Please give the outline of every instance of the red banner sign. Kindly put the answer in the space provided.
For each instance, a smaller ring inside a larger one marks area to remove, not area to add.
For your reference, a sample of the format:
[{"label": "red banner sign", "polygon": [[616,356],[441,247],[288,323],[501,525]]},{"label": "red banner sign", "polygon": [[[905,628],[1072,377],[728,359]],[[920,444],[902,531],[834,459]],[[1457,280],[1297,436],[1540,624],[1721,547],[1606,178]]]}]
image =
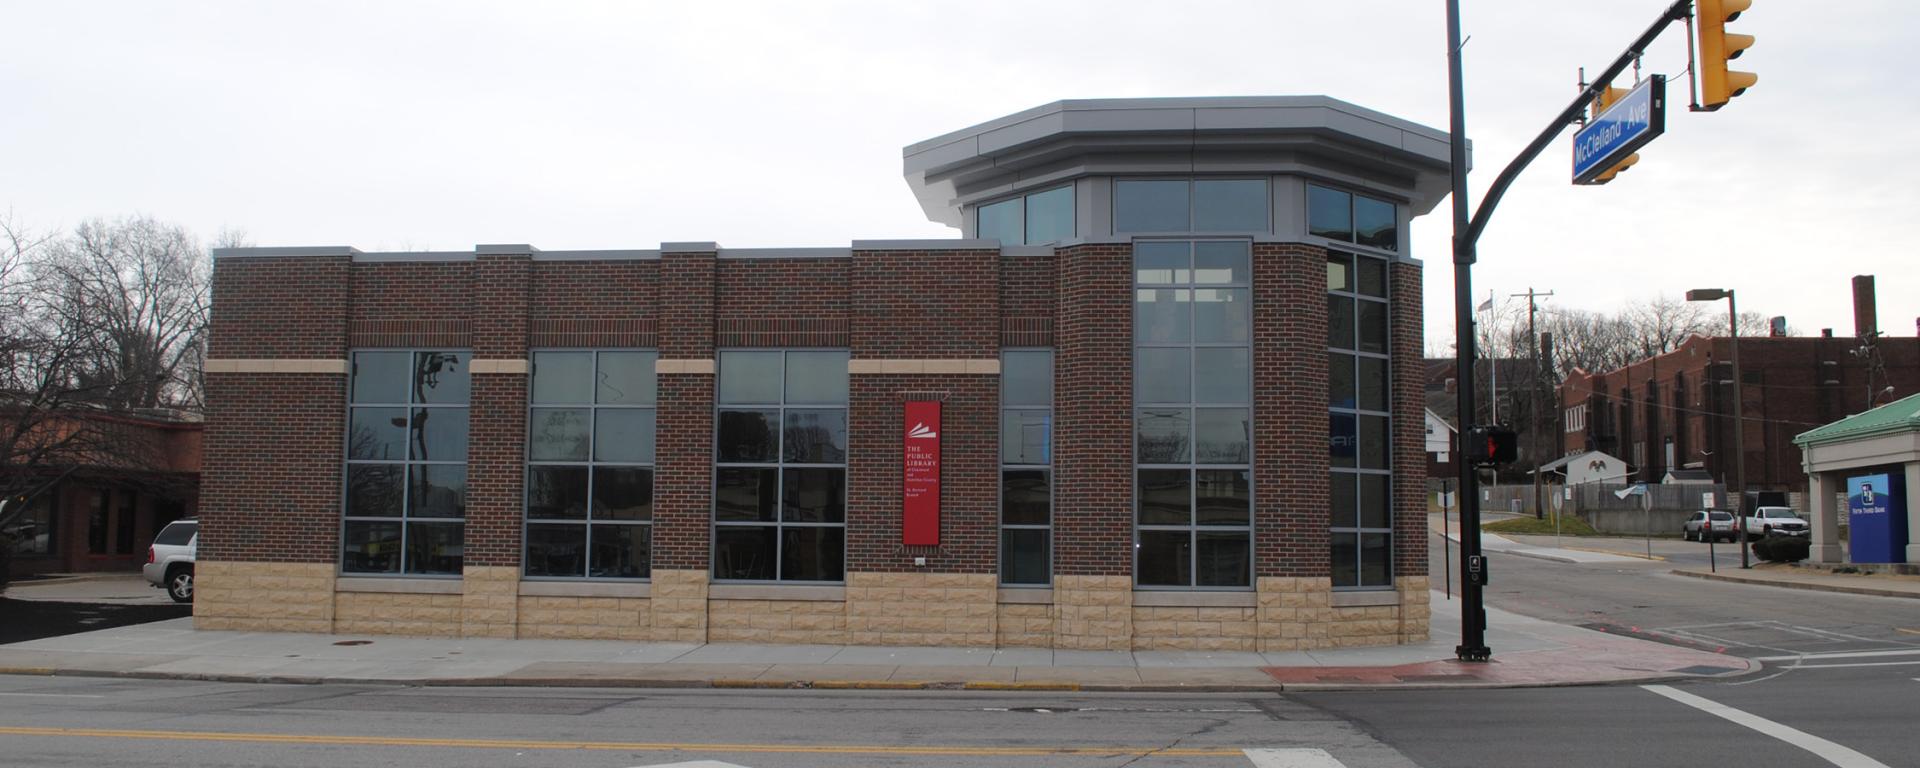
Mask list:
[{"label": "red banner sign", "polygon": [[903,544],[910,546],[935,546],[939,545],[940,517],[941,403],[936,401],[909,401],[904,404],[903,466],[904,472],[903,503]]}]

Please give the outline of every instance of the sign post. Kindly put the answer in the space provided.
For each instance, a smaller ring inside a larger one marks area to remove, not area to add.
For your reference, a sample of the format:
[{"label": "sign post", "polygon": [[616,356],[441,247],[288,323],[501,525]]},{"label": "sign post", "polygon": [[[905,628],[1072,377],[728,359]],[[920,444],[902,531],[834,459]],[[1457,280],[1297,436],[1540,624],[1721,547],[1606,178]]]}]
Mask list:
[{"label": "sign post", "polygon": [[908,401],[904,405],[903,458],[903,544],[907,546],[938,546],[940,529],[941,403],[937,401]]}]

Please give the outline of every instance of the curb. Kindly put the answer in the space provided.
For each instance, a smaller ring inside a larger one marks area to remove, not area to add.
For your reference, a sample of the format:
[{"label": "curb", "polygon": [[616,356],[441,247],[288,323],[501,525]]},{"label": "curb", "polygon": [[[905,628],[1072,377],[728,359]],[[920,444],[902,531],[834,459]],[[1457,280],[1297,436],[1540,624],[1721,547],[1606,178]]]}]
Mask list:
[{"label": "curb", "polygon": [[1780,587],[1784,588],[1872,596],[1914,599],[1920,599],[1920,593],[1849,585],[1775,580],[1738,575],[1675,569],[1671,574],[1707,580]]}]

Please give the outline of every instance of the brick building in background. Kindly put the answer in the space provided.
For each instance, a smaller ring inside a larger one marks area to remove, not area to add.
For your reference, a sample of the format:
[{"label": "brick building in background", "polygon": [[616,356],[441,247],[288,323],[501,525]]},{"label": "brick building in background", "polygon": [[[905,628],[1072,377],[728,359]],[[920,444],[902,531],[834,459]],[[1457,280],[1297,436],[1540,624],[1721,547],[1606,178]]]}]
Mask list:
[{"label": "brick building in background", "polygon": [[[1421,265],[1406,254],[1408,220],[1429,211],[1448,191],[1445,134],[1320,96],[1058,102],[907,147],[905,176],[929,217],[962,230],[958,240],[860,241],[838,248],[733,249],[696,241],[632,251],[544,251],[525,245],[485,245],[463,252],[367,253],[344,247],[235,249],[216,252],[206,472],[195,622],[204,628],[662,640],[1270,650],[1423,641],[1428,631],[1421,348]],[[937,517],[906,520],[909,440],[938,441]],[[905,419],[938,404],[938,425]]]},{"label": "brick building in background", "polygon": [[16,469],[15,485],[22,489],[0,515],[0,534],[14,543],[8,569],[12,575],[137,570],[146,562],[149,543],[160,529],[175,519],[194,516],[197,505],[203,426],[193,415],[159,408],[117,412],[81,412],[43,422],[66,436],[78,432],[84,436],[70,439],[76,448],[46,457],[40,466]]},{"label": "brick building in background", "polygon": [[[1792,442],[1796,435],[1920,391],[1920,338],[1885,336],[1878,332],[1871,277],[1854,278],[1856,328],[1854,337],[1764,337],[1739,339],[1745,433],[1744,484],[1749,491],[1803,492],[1808,487],[1800,448]],[[1701,469],[1715,482],[1726,482],[1734,444],[1731,358],[1732,338],[1693,336],[1673,351],[1603,374],[1575,370],[1559,387],[1563,449],[1568,455],[1594,449],[1619,457],[1629,465],[1628,481],[1659,483],[1670,470]]]}]

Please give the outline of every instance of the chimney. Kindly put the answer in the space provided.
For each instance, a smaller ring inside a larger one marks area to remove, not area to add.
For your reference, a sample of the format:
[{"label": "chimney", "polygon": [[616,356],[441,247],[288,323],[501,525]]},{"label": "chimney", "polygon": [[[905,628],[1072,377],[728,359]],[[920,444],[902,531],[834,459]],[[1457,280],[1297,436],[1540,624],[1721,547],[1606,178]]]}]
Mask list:
[{"label": "chimney", "polygon": [[1860,338],[1869,338],[1877,335],[1877,313],[1875,304],[1874,277],[1869,274],[1852,277],[1854,313],[1856,336]]}]

